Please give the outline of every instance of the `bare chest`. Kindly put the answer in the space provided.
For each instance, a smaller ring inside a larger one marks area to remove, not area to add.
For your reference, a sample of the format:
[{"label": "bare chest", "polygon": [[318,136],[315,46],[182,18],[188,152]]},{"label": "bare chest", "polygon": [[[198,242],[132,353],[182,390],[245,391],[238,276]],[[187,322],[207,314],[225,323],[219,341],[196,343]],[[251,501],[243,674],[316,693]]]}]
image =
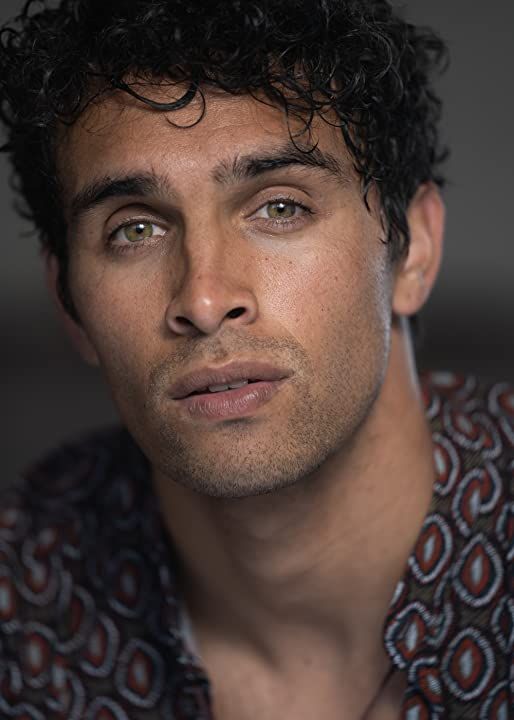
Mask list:
[{"label": "bare chest", "polygon": [[370,697],[363,697],[328,678],[305,677],[285,685],[276,683],[264,678],[259,678],[246,672],[233,671],[223,677],[212,678],[214,720],[301,720],[391,720],[400,720],[405,680],[401,675],[395,676],[367,712]]}]

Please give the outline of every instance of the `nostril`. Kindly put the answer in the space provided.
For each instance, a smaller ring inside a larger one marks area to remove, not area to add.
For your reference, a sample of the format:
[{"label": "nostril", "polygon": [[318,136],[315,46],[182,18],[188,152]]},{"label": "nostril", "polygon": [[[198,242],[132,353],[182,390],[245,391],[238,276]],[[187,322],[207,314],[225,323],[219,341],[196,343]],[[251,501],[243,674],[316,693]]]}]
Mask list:
[{"label": "nostril", "polygon": [[244,308],[240,307],[234,309],[228,313],[227,312],[227,317],[232,318],[236,318],[240,316],[240,315],[244,313]]}]

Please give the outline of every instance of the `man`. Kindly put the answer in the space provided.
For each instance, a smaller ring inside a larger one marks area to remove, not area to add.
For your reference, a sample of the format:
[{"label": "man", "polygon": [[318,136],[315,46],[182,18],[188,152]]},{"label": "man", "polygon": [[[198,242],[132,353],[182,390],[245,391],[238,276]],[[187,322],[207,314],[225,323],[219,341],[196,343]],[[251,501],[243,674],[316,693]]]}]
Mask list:
[{"label": "man", "polygon": [[0,520],[0,708],[4,717],[65,718],[312,719],[508,718],[512,705],[512,560],[513,390],[447,374],[417,378],[409,324],[433,288],[441,257],[444,220],[438,132],[439,105],[429,79],[445,55],[442,41],[401,21],[384,0],[213,4],[158,0],[100,3],[95,0],[65,0],[55,10],[32,2],[2,37],[2,116],[19,185],[44,243],[48,281],[71,337],[85,361],[101,368],[123,424],[59,449],[30,470],[5,500]]}]

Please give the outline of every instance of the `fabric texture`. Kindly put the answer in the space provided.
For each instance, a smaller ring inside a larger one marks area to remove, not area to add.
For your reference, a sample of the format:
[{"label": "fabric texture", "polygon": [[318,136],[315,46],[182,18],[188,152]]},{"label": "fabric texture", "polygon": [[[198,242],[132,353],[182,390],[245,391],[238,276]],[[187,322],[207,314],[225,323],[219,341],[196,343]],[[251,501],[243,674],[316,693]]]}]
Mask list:
[{"label": "fabric texture", "polygon": [[[150,465],[123,427],[105,429],[58,449],[24,474],[24,479],[3,496],[0,512],[0,718],[115,720],[207,720],[212,717],[210,681],[185,636],[174,550],[164,530],[150,482]],[[514,717],[514,389],[506,383],[486,383],[448,373],[431,373],[422,377],[426,414],[433,433],[435,480],[432,503],[384,622],[384,646],[395,666],[407,673],[408,683],[400,716],[405,720],[507,720]]]}]

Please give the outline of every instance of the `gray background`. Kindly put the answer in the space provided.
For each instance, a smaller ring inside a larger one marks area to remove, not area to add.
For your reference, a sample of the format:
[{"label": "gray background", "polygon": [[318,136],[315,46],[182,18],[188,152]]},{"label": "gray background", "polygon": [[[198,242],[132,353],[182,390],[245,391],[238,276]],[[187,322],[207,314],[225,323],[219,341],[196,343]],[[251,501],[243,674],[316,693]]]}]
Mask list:
[{"label": "gray background", "polygon": [[[452,60],[450,70],[437,85],[445,103],[444,136],[453,153],[447,169],[451,182],[445,193],[448,209],[445,261],[439,281],[423,315],[425,343],[418,355],[420,367],[466,371],[514,380],[514,324],[512,307],[514,302],[514,246],[511,229],[514,182],[513,132],[514,4],[511,0],[492,0],[488,4],[463,0],[409,0],[402,4],[408,17],[417,23],[435,27],[449,44]],[[0,210],[2,218],[4,257],[0,287],[0,319],[3,336],[2,367],[5,427],[2,450],[5,482],[46,449],[83,430],[112,421],[117,417],[98,373],[84,366],[69,346],[46,292],[35,238],[23,235],[29,228],[20,221],[13,210],[5,156],[0,156]],[[1,0],[0,24],[21,8],[21,0]]]}]

